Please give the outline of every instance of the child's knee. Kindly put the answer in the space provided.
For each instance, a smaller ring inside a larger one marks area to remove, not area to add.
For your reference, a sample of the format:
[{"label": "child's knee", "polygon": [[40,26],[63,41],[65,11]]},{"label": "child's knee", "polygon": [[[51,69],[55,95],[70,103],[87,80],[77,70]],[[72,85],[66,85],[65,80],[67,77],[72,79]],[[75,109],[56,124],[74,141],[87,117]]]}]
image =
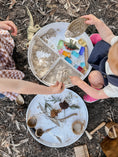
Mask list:
[{"label": "child's knee", "polygon": [[89,82],[94,82],[96,84],[97,83],[99,83],[103,82],[103,77],[101,73],[99,71],[95,70],[91,72],[88,77]]},{"label": "child's knee", "polygon": [[89,81],[95,79],[96,73],[97,72],[94,71],[90,72],[90,73],[88,77]]}]

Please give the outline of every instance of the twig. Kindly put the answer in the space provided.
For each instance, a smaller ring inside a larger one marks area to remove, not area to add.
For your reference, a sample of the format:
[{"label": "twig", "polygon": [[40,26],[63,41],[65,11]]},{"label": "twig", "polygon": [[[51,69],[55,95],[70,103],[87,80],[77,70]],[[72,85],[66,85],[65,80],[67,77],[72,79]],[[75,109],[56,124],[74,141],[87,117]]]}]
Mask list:
[{"label": "twig", "polygon": [[9,9],[12,9],[16,2],[16,0],[11,0],[11,5],[10,3]]},{"label": "twig", "polygon": [[19,122],[16,120],[15,119],[15,123],[18,130],[20,131]]},{"label": "twig", "polygon": [[13,146],[17,147],[21,145],[22,144],[27,143],[29,139],[27,139],[29,138],[22,140],[17,144],[10,144]]},{"label": "twig", "polygon": [[57,120],[62,121],[65,119],[69,118],[73,116],[78,115],[77,113],[72,113],[74,114],[69,115],[66,117],[59,119]]}]

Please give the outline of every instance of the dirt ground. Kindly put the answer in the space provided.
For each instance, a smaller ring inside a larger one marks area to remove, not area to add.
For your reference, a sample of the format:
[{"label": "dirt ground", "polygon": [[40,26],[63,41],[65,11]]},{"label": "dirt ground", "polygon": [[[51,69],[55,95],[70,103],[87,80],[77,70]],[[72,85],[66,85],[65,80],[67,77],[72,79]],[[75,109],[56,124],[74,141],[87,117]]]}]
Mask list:
[{"label": "dirt ground", "polygon": [[[27,41],[27,30],[29,23],[29,17],[26,10],[25,6],[27,6],[31,12],[35,24],[39,24],[41,28],[42,27],[48,24],[53,22],[60,21],[70,22],[79,16],[92,13],[103,20],[111,29],[115,35],[118,35],[118,0],[44,0],[17,0],[15,4],[12,7],[14,0],[0,0],[0,20],[10,19],[17,25],[18,29],[18,34],[15,38],[16,46],[14,54],[14,58],[16,63],[17,68],[25,73],[25,79],[30,81],[40,83],[34,76],[31,71],[28,64],[27,55],[27,49],[26,45]],[[103,128],[95,133],[92,140],[90,141],[85,134],[77,141],[71,145],[67,147],[61,148],[50,148],[43,145],[35,141],[30,134],[27,129],[25,120],[26,112],[28,105],[34,96],[32,95],[23,95],[25,100],[25,106],[19,106],[12,102],[8,99],[0,100],[0,157],[74,157],[74,147],[85,144],[87,145],[90,157],[103,157],[105,156],[101,149],[100,144],[106,135]],[[107,122],[111,119],[116,122],[118,122],[118,117],[117,119],[118,111],[118,99],[107,99],[96,102],[92,104],[86,104],[88,109],[89,116],[89,120],[87,130],[90,131],[103,121]],[[88,35],[97,31],[94,26],[89,26],[86,31]],[[77,93],[82,97],[84,93],[77,87],[70,88]]]}]

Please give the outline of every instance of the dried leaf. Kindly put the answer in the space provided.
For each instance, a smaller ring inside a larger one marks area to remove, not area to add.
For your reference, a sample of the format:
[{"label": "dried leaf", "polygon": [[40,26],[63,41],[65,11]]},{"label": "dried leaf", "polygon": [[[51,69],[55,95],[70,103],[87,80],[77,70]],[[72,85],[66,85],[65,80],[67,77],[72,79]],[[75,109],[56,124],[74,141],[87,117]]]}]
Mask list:
[{"label": "dried leaf", "polygon": [[50,13],[51,16],[53,16],[56,11],[56,9],[52,9]]},{"label": "dried leaf", "polygon": [[80,107],[79,106],[74,104],[75,105],[68,106],[72,109],[79,109]]},{"label": "dried leaf", "polygon": [[55,136],[58,140],[61,144],[62,142],[62,141],[60,137],[56,136]]}]

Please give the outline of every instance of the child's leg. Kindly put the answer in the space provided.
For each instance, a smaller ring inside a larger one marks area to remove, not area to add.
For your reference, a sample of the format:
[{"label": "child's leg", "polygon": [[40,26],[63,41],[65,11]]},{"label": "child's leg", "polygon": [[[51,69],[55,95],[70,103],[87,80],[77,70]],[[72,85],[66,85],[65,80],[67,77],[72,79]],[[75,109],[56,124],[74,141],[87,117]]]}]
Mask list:
[{"label": "child's leg", "polygon": [[[24,77],[24,75],[21,71],[17,70],[0,70],[0,78],[4,78],[17,79],[23,79]],[[15,93],[11,92],[13,93],[9,92],[4,92],[1,94],[3,94],[11,100],[16,100],[16,98],[17,98],[19,94]]]},{"label": "child's leg", "polygon": [[[89,74],[88,79],[92,87],[97,89],[98,90],[102,88],[104,84],[103,76],[102,75],[99,71],[95,70],[93,71]],[[85,101],[89,103],[91,103],[99,100],[100,99],[96,99],[86,94],[86,96],[85,94],[83,98],[84,100]]]},{"label": "child's leg", "polygon": [[95,70],[93,71],[89,74],[88,79],[92,87],[95,88],[101,89],[104,85],[104,80],[102,75],[99,71]]}]

